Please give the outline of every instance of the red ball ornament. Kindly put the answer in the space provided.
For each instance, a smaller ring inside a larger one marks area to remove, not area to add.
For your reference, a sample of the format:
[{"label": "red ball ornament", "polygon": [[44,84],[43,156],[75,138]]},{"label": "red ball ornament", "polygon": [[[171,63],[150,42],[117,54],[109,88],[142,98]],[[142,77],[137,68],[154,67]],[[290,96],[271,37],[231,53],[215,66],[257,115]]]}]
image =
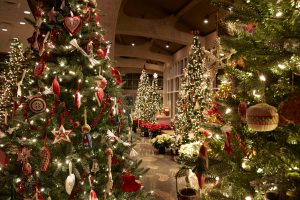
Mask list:
[{"label": "red ball ornament", "polygon": [[102,49],[100,47],[97,51],[97,54],[100,59],[105,59],[107,52],[107,48],[106,47]]},{"label": "red ball ornament", "polygon": [[36,78],[44,73],[44,71],[46,67],[46,65],[43,58],[41,58],[38,64],[38,66],[37,64],[34,70],[34,74],[35,78]]},{"label": "red ball ornament", "polygon": [[121,178],[122,188],[123,191],[128,193],[132,192],[136,192],[140,190],[141,186],[141,184],[137,182],[135,176],[132,175],[131,172],[125,173],[127,172],[123,172],[123,174]]},{"label": "red ball ornament", "polygon": [[60,86],[58,80],[57,82],[57,78],[56,77],[53,81],[52,86],[53,93],[58,96],[60,96]]},{"label": "red ball ornament", "polygon": [[24,186],[23,182],[19,182],[17,185],[17,191],[20,195],[21,194],[24,192]]},{"label": "red ball ornament", "polygon": [[78,16],[71,16],[69,17],[65,17],[63,21],[64,26],[67,31],[71,34],[73,35],[80,29],[82,22],[81,18]]}]

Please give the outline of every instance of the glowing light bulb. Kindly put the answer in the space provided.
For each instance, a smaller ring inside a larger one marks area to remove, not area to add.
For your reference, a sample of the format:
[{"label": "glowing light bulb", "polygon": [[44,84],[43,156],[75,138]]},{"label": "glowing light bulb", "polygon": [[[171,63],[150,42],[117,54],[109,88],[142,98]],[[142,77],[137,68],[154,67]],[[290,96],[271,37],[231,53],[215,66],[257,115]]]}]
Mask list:
[{"label": "glowing light bulb", "polygon": [[276,17],[280,17],[284,14],[280,11],[279,11],[275,14]]},{"label": "glowing light bulb", "polygon": [[229,114],[232,110],[229,108],[227,108],[225,112],[225,114]]},{"label": "glowing light bulb", "polygon": [[252,197],[251,196],[247,196],[246,198],[245,196],[245,200],[252,200]]},{"label": "glowing light bulb", "polygon": [[278,67],[281,69],[285,69],[286,66],[283,64],[278,64]]},{"label": "glowing light bulb", "polygon": [[261,75],[260,74],[259,79],[264,82],[265,80],[266,82],[266,77],[263,75]]}]

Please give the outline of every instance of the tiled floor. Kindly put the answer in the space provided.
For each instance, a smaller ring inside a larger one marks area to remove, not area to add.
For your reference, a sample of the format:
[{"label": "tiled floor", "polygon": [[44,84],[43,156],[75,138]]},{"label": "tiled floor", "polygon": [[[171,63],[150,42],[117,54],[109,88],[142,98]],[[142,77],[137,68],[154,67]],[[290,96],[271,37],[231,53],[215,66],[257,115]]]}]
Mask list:
[{"label": "tiled floor", "polygon": [[177,200],[176,194],[175,179],[174,177],[180,166],[173,160],[173,156],[167,151],[165,155],[158,154],[156,149],[151,146],[149,138],[141,137],[137,144],[136,149],[139,154],[139,158],[143,160],[142,166],[150,168],[150,171],[142,177],[142,181],[146,191],[154,191],[154,195],[156,200]]}]

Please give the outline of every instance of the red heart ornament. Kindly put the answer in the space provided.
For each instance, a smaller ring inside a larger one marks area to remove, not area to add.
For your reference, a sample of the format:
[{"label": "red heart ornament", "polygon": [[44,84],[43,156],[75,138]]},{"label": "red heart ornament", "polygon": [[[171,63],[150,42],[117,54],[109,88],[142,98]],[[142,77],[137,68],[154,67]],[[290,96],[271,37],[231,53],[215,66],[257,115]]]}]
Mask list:
[{"label": "red heart ornament", "polygon": [[69,17],[65,17],[63,22],[64,26],[67,30],[67,31],[73,35],[80,29],[82,22],[81,18],[77,16],[71,16]]},{"label": "red heart ornament", "polygon": [[34,75],[36,78],[41,75],[42,75],[46,67],[46,65],[43,58],[41,58],[38,64],[35,68],[34,71]]}]

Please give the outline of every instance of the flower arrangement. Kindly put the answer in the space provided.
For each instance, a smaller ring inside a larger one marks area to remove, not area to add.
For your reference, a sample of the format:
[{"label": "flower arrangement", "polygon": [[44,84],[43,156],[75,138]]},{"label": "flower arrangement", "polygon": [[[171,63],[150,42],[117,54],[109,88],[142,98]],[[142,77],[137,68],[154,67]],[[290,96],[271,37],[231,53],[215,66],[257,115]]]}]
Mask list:
[{"label": "flower arrangement", "polygon": [[150,122],[141,124],[141,128],[143,128],[143,129],[153,133],[156,132],[160,132],[162,130],[171,130],[171,126],[167,124],[163,124],[149,123]]},{"label": "flower arrangement", "polygon": [[195,142],[194,142],[186,144],[181,145],[179,151],[179,156],[183,158],[194,158],[198,157],[199,153],[199,149],[202,142],[201,141],[197,141]]},{"label": "flower arrangement", "polygon": [[163,135],[159,135],[152,139],[151,142],[155,148],[159,149],[160,148],[166,148],[170,147],[170,146],[175,140],[173,136],[168,134],[161,134]]}]

